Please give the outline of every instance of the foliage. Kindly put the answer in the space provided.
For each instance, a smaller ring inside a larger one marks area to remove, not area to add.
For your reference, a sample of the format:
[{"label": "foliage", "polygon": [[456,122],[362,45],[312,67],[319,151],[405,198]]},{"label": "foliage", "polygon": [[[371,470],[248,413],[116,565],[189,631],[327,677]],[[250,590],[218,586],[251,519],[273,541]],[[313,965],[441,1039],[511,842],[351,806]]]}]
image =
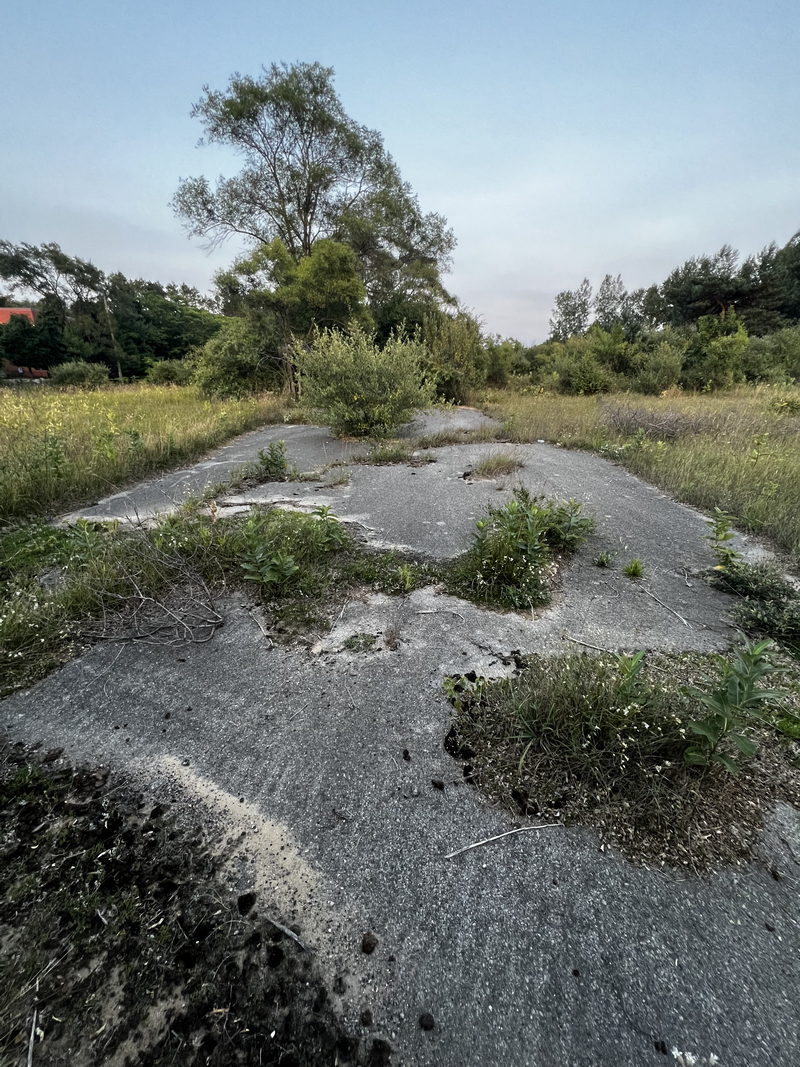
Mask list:
[{"label": "foliage", "polygon": [[718,686],[709,693],[695,687],[687,689],[687,695],[703,706],[707,713],[703,719],[691,719],[688,727],[697,737],[697,741],[685,750],[684,759],[690,765],[708,767],[716,763],[732,774],[739,774],[741,758],[751,758],[758,748],[747,735],[747,727],[773,704],[785,695],[783,690],[759,688],[759,683],[768,677],[782,671],[770,661],[768,653],[774,651],[774,644],[768,639],[756,643],[745,640],[740,646],[736,647],[730,660],[720,657],[720,674]]},{"label": "foliage", "polygon": [[552,340],[565,341],[572,337],[584,333],[588,327],[592,300],[592,290],[588,278],[584,278],[580,286],[574,291],[566,290],[559,292],[556,297],[553,311],[550,321],[550,336]]},{"label": "foliage", "polygon": [[434,383],[438,397],[461,404],[469,402],[474,390],[486,382],[487,370],[487,355],[482,341],[479,323],[473,316],[464,311],[451,314],[440,309],[434,308],[425,313],[421,334],[424,347],[422,365]]},{"label": "foliage", "polygon": [[[640,650],[630,654],[530,656],[508,677],[494,682],[472,675],[445,679],[445,689],[455,709],[453,727],[445,743],[448,752],[464,761],[464,774],[495,803],[501,803],[517,814],[565,822],[588,822],[633,858],[682,863],[691,867],[738,857],[760,829],[760,807],[771,804],[782,779],[770,763],[738,778],[722,760],[695,760],[691,753],[698,748],[704,757],[708,751],[690,724],[698,725],[697,708],[716,701],[721,684],[732,679],[729,702],[740,708],[742,737],[769,748],[772,761],[781,759],[783,746],[773,740],[775,721],[761,721],[773,698],[757,684],[774,669],[764,658],[771,649],[744,643],[730,658],[653,654],[654,663]],[[729,730],[714,750],[723,756],[738,751]]]},{"label": "foliage", "polygon": [[54,385],[65,387],[82,387],[95,388],[108,383],[108,369],[105,365],[76,360],[61,364],[51,369],[50,378]]},{"label": "foliage", "polygon": [[147,381],[156,385],[165,385],[169,384],[180,385],[188,385],[192,375],[192,368],[190,364],[181,360],[173,359],[167,359],[151,364],[146,374]]},{"label": "foliage", "polygon": [[443,218],[435,213],[423,214],[410,186],[404,182],[379,133],[355,122],[346,113],[333,85],[333,70],[314,62],[265,67],[260,78],[233,75],[225,92],[206,89],[191,113],[202,122],[207,143],[229,146],[242,157],[243,167],[234,177],[220,179],[214,189],[205,177],[183,180],[174,199],[174,207],[191,232],[219,241],[231,234],[245,237],[256,247],[280,240],[296,264],[311,254],[318,239],[342,241],[355,251],[373,308],[385,307],[394,297],[409,301],[420,295],[428,302],[443,296],[439,273],[446,269],[455,241]]},{"label": "foliage", "polygon": [[13,291],[25,295],[37,312],[35,331],[31,336],[0,331],[0,346],[5,347],[4,356],[17,364],[49,368],[67,359],[106,363],[116,368],[117,376],[142,374],[150,361],[181,358],[213,335],[220,323],[219,317],[211,313],[208,300],[191,287],[128,279],[118,272],[107,276],[91,263],[68,255],[54,242],[38,246],[0,241],[0,275]]},{"label": "foliage", "polygon": [[501,508],[489,507],[487,518],[478,521],[472,547],[452,565],[448,581],[451,591],[479,602],[514,609],[527,609],[547,603],[557,555],[571,553],[581,545],[593,528],[593,519],[581,515],[581,505],[573,499],[565,503],[533,497],[525,488],[514,489],[512,499]]},{"label": "foliage", "polygon": [[424,347],[419,341],[394,334],[381,350],[369,335],[356,325],[346,333],[327,330],[316,331],[308,345],[297,343],[294,350],[304,403],[321,414],[337,434],[383,437],[388,436],[408,419],[414,410],[430,402],[432,390],[422,377],[422,366],[426,355]]},{"label": "foliage", "polygon": [[195,354],[193,380],[205,395],[226,398],[241,398],[261,392],[275,383],[275,369],[271,362],[271,355],[247,321],[240,318],[225,319],[221,329]]},{"label": "foliage", "polygon": [[266,481],[280,481],[285,480],[289,477],[290,469],[287,461],[285,443],[283,439],[275,442],[271,442],[266,449],[259,450],[258,455],[257,467],[259,476]]}]

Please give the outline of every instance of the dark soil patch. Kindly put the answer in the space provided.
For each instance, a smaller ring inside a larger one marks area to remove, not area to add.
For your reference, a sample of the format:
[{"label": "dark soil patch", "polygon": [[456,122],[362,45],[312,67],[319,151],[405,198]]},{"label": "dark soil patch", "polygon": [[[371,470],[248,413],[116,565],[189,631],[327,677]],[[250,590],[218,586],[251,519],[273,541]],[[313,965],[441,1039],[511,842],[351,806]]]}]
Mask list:
[{"label": "dark soil patch", "polygon": [[365,1048],[347,1034],[334,1013],[310,951],[301,947],[302,930],[285,926],[269,901],[247,892],[236,895],[220,878],[218,854],[206,832],[182,825],[164,805],[150,803],[123,778],[110,785],[106,771],[65,765],[57,752],[41,754],[9,744],[0,758],[0,946],[0,1062],[5,1067],[26,1063],[32,1033],[34,1063],[51,1065],[194,1065],[378,1063],[386,1060],[383,1047]]}]

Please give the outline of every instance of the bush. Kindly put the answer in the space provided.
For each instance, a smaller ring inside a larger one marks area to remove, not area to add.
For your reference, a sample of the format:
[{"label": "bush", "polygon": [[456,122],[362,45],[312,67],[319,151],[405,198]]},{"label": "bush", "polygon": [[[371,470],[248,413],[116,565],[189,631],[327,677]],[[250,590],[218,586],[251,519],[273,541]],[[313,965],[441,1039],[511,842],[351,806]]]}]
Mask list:
[{"label": "bush", "polygon": [[108,383],[108,369],[105,365],[80,361],[73,361],[60,364],[50,370],[50,378],[55,385],[65,387],[76,387],[95,388]]},{"label": "bush", "polygon": [[645,394],[657,395],[676,385],[680,379],[683,363],[683,353],[681,349],[662,341],[653,352],[643,353],[631,382],[636,391]]},{"label": "bush", "polygon": [[468,403],[474,390],[486,383],[489,358],[483,342],[479,325],[475,318],[463,311],[455,315],[436,310],[426,314],[423,321],[422,338],[426,346],[422,365],[435,385],[437,394],[443,399],[457,403]]},{"label": "bush", "polygon": [[275,366],[273,354],[269,351],[249,324],[242,318],[229,318],[215,335],[195,354],[193,379],[204,393],[223,397],[239,397],[265,391],[275,380]]},{"label": "bush", "polygon": [[182,360],[176,359],[166,359],[154,363],[147,369],[146,379],[153,384],[166,385],[166,384],[187,385],[192,378],[192,369],[190,365]]},{"label": "bush", "polygon": [[553,344],[549,353],[557,379],[557,387],[560,392],[572,395],[593,395],[610,391],[614,384],[614,376],[607,367],[601,364],[591,350],[591,342],[583,337],[574,337],[565,342],[558,342]]},{"label": "bush", "polygon": [[581,515],[581,505],[573,500],[563,503],[533,497],[526,489],[515,489],[512,500],[501,508],[489,507],[488,517],[478,522],[473,547],[452,565],[449,584],[451,591],[477,601],[511,609],[526,609],[547,603],[550,597],[550,584],[555,568],[555,554],[572,552],[583,543],[594,524],[592,519]]},{"label": "bush", "polygon": [[419,342],[397,334],[390,337],[383,349],[378,348],[372,337],[354,325],[346,334],[330,330],[316,331],[309,346],[296,342],[294,350],[303,402],[320,413],[336,434],[383,437],[389,436],[408,419],[416,408],[423,407],[432,401],[433,388],[423,380],[422,366],[426,356],[425,347]]}]

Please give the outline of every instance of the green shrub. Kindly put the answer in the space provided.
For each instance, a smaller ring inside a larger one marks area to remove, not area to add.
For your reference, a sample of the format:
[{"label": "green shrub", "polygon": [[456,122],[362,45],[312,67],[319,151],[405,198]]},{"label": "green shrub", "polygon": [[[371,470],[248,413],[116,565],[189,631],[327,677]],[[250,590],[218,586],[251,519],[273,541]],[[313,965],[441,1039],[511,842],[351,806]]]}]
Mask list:
[{"label": "green shrub", "polygon": [[190,365],[182,360],[176,359],[166,359],[151,364],[146,373],[146,379],[153,384],[165,385],[169,384],[188,385],[192,376],[192,369]]},{"label": "green shrub", "polygon": [[195,353],[193,379],[205,394],[226,397],[239,397],[264,391],[275,381],[276,373],[272,355],[248,322],[240,318],[231,318],[225,320],[217,334]]},{"label": "green shrub", "polygon": [[108,383],[108,368],[103,364],[90,363],[81,360],[63,363],[51,369],[50,377],[54,385],[64,387],[74,387],[95,388]]},{"label": "green shrub", "polygon": [[683,350],[679,347],[662,341],[652,352],[646,352],[642,354],[631,383],[635,391],[645,394],[656,395],[676,385],[680,379],[683,363]]},{"label": "green shrub", "polygon": [[570,395],[592,395],[608,392],[613,388],[614,377],[607,367],[601,364],[591,350],[586,338],[575,337],[552,346],[553,367],[557,377],[557,386],[559,391]]},{"label": "green shrub", "polygon": [[583,543],[594,525],[592,518],[580,515],[581,505],[573,499],[564,503],[533,497],[526,489],[514,489],[513,498],[501,508],[489,507],[488,517],[478,522],[473,546],[451,566],[449,582],[451,591],[477,601],[513,609],[526,609],[547,603],[550,596],[550,584],[555,568],[555,554],[572,552]]},{"label": "green shrub", "polygon": [[490,361],[481,334],[480,325],[473,316],[463,311],[453,315],[437,309],[424,315],[422,331],[424,345],[422,366],[435,385],[437,395],[443,399],[460,404],[469,402],[475,389],[485,384]]},{"label": "green shrub", "polygon": [[431,401],[433,393],[431,386],[423,380],[422,367],[427,352],[419,341],[393,334],[381,350],[360,327],[354,326],[346,333],[329,330],[316,331],[309,345],[295,343],[294,354],[298,369],[302,401],[320,414],[336,433],[357,436],[388,437],[408,419],[416,408],[423,407]]}]

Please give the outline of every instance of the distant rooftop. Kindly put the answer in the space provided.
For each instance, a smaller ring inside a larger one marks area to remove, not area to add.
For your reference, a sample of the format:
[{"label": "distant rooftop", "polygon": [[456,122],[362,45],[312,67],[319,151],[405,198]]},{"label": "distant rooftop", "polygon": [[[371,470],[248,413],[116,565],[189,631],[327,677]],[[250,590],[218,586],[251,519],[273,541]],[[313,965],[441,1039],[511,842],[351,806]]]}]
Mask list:
[{"label": "distant rooftop", "polygon": [[34,311],[30,308],[20,308],[16,307],[8,308],[4,308],[0,307],[0,325],[4,325],[8,323],[13,315],[21,315],[28,319],[34,325],[35,319]]}]

